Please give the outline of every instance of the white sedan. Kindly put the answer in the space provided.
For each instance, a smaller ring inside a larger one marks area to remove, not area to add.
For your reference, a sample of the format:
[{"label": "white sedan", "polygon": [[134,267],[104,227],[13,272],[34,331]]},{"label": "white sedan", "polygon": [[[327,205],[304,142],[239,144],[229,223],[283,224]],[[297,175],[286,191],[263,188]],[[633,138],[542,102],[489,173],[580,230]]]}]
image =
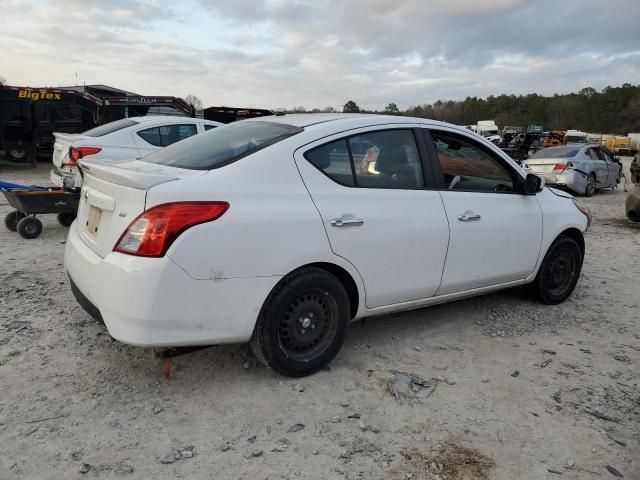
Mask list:
[{"label": "white sedan", "polygon": [[117,162],[107,165],[80,160],[85,179],[76,223],[72,224],[66,245],[65,264],[76,299],[92,316],[103,320],[114,339],[137,346],[194,346],[249,341],[258,359],[284,375],[299,376],[314,373],[332,359],[342,346],[348,322],[365,317],[417,308],[526,284],[544,304],[561,303],[571,294],[579,277],[585,250],[584,235],[590,223],[590,213],[566,193],[543,187],[542,178],[527,174],[500,149],[463,128],[434,121],[394,116],[337,114],[277,116],[239,122],[193,137],[138,161]]},{"label": "white sedan", "polygon": [[75,164],[80,158],[89,158],[105,161],[128,159],[139,159],[176,142],[225,124],[217,122],[195,118],[175,116],[145,116],[120,119],[94,128],[79,134],[54,133],[53,168],[50,174],[52,186],[72,188],[79,188],[83,182]]}]

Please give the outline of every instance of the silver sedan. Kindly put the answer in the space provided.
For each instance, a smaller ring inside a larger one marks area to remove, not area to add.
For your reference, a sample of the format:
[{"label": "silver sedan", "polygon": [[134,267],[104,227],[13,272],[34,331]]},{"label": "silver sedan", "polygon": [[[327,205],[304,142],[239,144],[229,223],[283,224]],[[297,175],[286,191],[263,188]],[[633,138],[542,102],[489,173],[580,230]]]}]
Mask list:
[{"label": "silver sedan", "polygon": [[598,189],[607,188],[614,188],[619,184],[622,166],[618,159],[606,148],[596,145],[567,145],[563,146],[545,148],[535,153],[528,159],[522,162],[522,166],[527,173],[533,173],[544,178],[546,184],[568,189],[578,194],[592,196]]}]

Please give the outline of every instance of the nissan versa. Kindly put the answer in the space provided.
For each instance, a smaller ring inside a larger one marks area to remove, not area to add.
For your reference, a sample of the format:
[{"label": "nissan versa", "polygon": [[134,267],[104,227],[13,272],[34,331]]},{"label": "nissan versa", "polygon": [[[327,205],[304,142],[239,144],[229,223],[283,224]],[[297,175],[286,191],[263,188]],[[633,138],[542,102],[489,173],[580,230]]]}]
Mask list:
[{"label": "nissan versa", "polygon": [[497,147],[460,127],[429,120],[391,116],[336,114],[278,116],[242,121],[194,136],[139,160],[111,162],[107,165],[85,159],[79,161],[84,177],[77,220],[71,225],[64,261],[76,299],[93,316],[103,320],[114,339],[133,345],[166,347],[248,342],[258,359],[286,376],[310,375],[332,360],[342,346],[348,322],[364,317],[417,308],[525,284],[545,304],[561,303],[571,294],[579,278],[585,248],[583,236],[590,223],[590,213],[566,193],[544,187],[542,178],[526,173]]}]

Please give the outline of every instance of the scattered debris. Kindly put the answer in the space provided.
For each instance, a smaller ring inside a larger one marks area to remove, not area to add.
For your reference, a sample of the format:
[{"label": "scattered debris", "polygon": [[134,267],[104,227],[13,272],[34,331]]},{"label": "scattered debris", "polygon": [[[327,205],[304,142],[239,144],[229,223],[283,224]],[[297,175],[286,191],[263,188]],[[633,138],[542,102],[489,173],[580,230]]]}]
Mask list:
[{"label": "scattered debris", "polygon": [[398,403],[402,404],[402,398],[411,399],[415,398],[418,399],[428,397],[435,390],[435,385],[414,375],[408,373],[397,371],[391,371],[393,376],[387,383],[388,390]]},{"label": "scattered debris", "polygon": [[153,413],[157,415],[157,414],[161,413],[164,409],[160,407],[154,407],[153,409]]},{"label": "scattered debris", "polygon": [[495,464],[492,459],[482,454],[476,449],[464,447],[449,439],[438,449],[426,454],[417,451],[403,452],[403,457],[413,465],[413,472],[407,474],[407,478],[446,478],[452,480],[472,478],[479,480],[488,480],[488,472]]},{"label": "scattered debris", "polygon": [[31,321],[25,320],[14,320],[5,325],[5,329],[8,331],[12,331],[12,329],[16,333],[20,331],[25,328],[29,327],[31,323]]},{"label": "scattered debris", "polygon": [[515,370],[512,374],[511,372],[511,376],[514,377],[514,378],[519,376],[520,372],[517,370]]},{"label": "scattered debris", "polygon": [[189,450],[183,450],[181,453],[182,457],[185,458],[192,458],[194,454],[193,455],[193,451]]},{"label": "scattered debris", "polygon": [[561,391],[556,391],[552,396],[552,397],[557,403],[561,403]]},{"label": "scattered debris", "polygon": [[305,391],[305,389],[303,385],[301,384],[296,384],[294,387],[294,391],[301,393]]},{"label": "scattered debris", "polygon": [[552,350],[548,349],[544,349],[543,348],[542,353],[552,355],[556,355],[556,352]]},{"label": "scattered debris", "polygon": [[91,468],[91,465],[86,463],[83,463],[80,468],[79,471],[81,474],[85,474],[89,472]]},{"label": "scattered debris", "polygon": [[133,467],[126,465],[119,465],[121,466],[117,466],[112,470],[114,474],[121,475],[125,475],[133,473],[134,469]]},{"label": "scattered debris", "polygon": [[607,471],[613,475],[614,476],[620,478],[621,478],[625,476],[618,470],[614,467],[610,465],[607,465],[606,467]]},{"label": "scattered debris", "polygon": [[614,359],[621,362],[626,363],[631,363],[631,361],[629,357],[623,353],[619,352],[616,352],[613,356]]},{"label": "scattered debris", "polygon": [[159,461],[163,464],[171,464],[175,463],[176,459],[176,457],[174,453],[171,453],[166,455]]},{"label": "scattered debris", "polygon": [[552,361],[552,359],[546,359],[540,364],[540,368],[544,368],[549,365]]},{"label": "scattered debris", "polygon": [[550,468],[549,468],[546,470],[550,473],[556,474],[558,475],[562,475],[565,473],[561,471],[560,471]]},{"label": "scattered debris", "polygon": [[256,441],[257,436],[254,435],[254,436],[248,438],[247,441],[252,444]]},{"label": "scattered debris", "polygon": [[287,431],[287,433],[293,433],[298,432],[304,429],[306,425],[299,423],[290,427]]},{"label": "scattered debris", "polygon": [[253,450],[255,451],[247,452],[244,456],[246,459],[255,458],[262,456],[264,452],[262,451],[264,450]]}]

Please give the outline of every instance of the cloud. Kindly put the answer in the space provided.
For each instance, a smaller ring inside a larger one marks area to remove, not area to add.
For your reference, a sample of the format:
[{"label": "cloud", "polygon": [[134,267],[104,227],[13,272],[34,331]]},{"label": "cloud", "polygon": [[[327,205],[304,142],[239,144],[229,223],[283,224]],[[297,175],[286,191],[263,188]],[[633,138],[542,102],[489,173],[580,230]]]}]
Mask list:
[{"label": "cloud", "polygon": [[480,2],[469,0],[410,0],[391,2],[384,0],[290,0],[236,0],[228,3],[215,0],[187,0],[167,7],[158,1],[104,0],[59,0],[42,6],[11,1],[3,8],[6,26],[0,33],[0,47],[3,51],[0,72],[12,83],[49,84],[68,83],[76,70],[87,83],[106,83],[143,94],[198,95],[208,105],[217,104],[270,107],[343,105],[349,98],[368,108],[379,108],[393,101],[401,107],[443,99],[506,93],[551,93],[574,91],[588,85],[598,88],[640,79],[640,33],[635,24],[640,16],[640,1],[618,0],[607,9],[594,0],[551,1],[499,0]]}]

